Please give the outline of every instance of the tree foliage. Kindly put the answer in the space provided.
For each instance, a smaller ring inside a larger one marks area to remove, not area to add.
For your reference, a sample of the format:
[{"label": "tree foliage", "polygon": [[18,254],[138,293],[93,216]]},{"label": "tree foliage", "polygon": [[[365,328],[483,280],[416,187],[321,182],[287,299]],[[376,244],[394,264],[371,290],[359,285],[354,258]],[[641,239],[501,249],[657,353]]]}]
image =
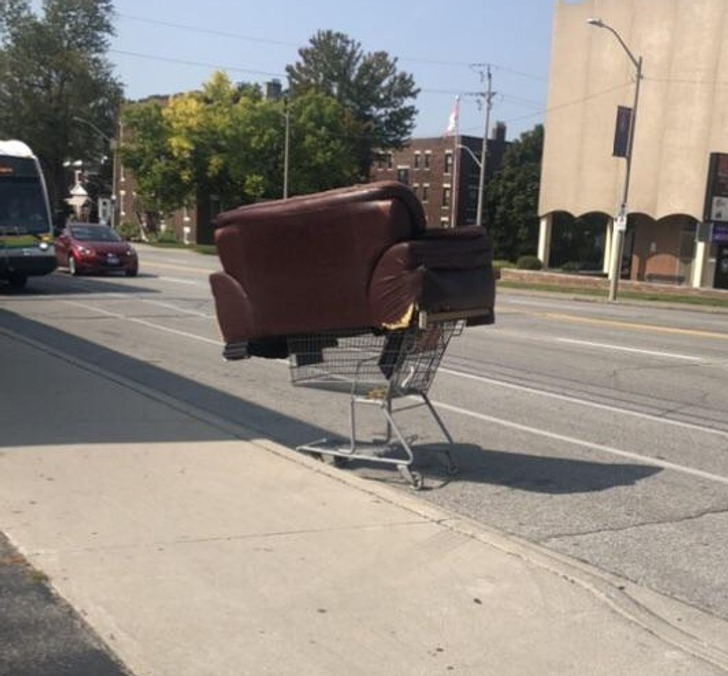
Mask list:
[{"label": "tree foliage", "polygon": [[317,32],[310,40],[310,45],[299,50],[299,61],[286,67],[291,94],[294,98],[311,91],[322,93],[333,98],[351,114],[350,141],[355,149],[360,180],[367,180],[376,149],[400,148],[413,131],[417,110],[410,101],[415,99],[419,91],[416,87],[412,75],[397,70],[397,61],[383,51],[364,53],[360,44],[343,33],[327,30]]},{"label": "tree foliage", "polygon": [[263,199],[281,198],[283,189],[286,111],[290,122],[289,174],[291,194],[313,192],[351,183],[356,175],[356,166],[345,140],[351,123],[349,114],[332,98],[312,91],[289,102],[263,100],[258,88],[233,84],[223,73],[215,73],[198,91],[175,96],[164,104],[154,101],[129,105],[122,114],[126,140],[121,149],[125,165],[134,172],[137,182],[137,191],[144,203],[144,210],[163,214],[215,195],[223,209]]},{"label": "tree foliage", "polygon": [[543,142],[543,125],[537,125],[533,130],[526,132],[517,140],[512,143],[504,155],[502,166],[489,182],[486,195],[486,224],[493,238],[495,258],[515,261],[521,256],[535,253],[537,249],[539,228],[538,203]]},{"label": "tree foliage", "polygon": [[109,139],[113,136],[114,122],[122,96],[122,88],[105,56],[113,30],[113,0],[44,0],[41,15],[33,13],[29,0],[3,0],[0,4],[0,137],[20,139],[28,143],[39,156],[46,172],[53,205],[59,209],[68,191],[63,163],[69,159],[97,159],[110,154]]}]

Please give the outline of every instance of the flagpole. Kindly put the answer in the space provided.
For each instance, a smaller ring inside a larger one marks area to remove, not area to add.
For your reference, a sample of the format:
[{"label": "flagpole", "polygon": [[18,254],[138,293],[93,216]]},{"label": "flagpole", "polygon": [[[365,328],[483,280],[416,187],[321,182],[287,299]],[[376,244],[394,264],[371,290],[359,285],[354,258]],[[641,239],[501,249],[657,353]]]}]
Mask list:
[{"label": "flagpole", "polygon": [[452,184],[451,195],[451,220],[450,227],[452,228],[456,227],[457,210],[458,200],[458,173],[459,163],[458,159],[459,153],[459,130],[456,130],[456,134],[454,135],[453,158]]},{"label": "flagpole", "polygon": [[459,107],[460,97],[457,95],[455,106],[455,126],[454,133],[452,183],[451,192],[451,211],[450,228],[456,227],[457,211],[459,200],[459,190],[458,185],[460,144],[459,133]]}]

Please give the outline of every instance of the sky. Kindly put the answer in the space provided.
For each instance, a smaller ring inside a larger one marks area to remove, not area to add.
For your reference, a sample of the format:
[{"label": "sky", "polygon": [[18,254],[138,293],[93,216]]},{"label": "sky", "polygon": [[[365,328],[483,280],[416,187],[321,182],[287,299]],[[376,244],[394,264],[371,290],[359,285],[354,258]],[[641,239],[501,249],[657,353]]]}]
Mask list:
[{"label": "sky", "polygon": [[218,0],[114,0],[116,33],[108,55],[129,99],[198,89],[216,69],[225,71],[231,80],[262,83],[277,77],[286,86],[285,66],[296,62],[299,51],[319,29],[341,31],[360,43],[364,52],[386,51],[402,71],[412,74],[421,91],[415,103],[418,111],[413,137],[441,136],[456,98],[460,96],[460,134],[483,136],[485,118],[483,73],[490,64],[493,96],[489,122],[505,121],[509,141],[542,122],[545,105],[553,0],[371,0],[362,3],[343,0]]}]

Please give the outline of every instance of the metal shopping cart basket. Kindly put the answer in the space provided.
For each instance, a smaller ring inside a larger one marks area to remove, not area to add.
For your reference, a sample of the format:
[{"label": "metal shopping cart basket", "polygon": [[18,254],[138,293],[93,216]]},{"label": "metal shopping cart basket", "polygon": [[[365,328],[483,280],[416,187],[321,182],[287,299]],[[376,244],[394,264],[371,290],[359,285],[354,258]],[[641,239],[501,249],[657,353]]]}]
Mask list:
[{"label": "metal shopping cart basket", "polygon": [[[355,333],[330,333],[293,337],[289,339],[289,357],[291,381],[295,386],[318,388],[345,393],[350,395],[350,436],[348,440],[320,439],[296,448],[322,459],[323,455],[330,456],[336,466],[342,466],[352,459],[361,459],[375,463],[394,465],[414,489],[421,489],[425,483],[421,472],[411,468],[414,458],[413,447],[394,418],[397,413],[425,405],[450,446],[454,441],[427,395],[450,339],[461,332],[464,321],[447,321],[423,326],[413,325],[404,329]],[[385,424],[384,438],[362,441],[357,436],[357,408],[361,406],[377,407],[382,414]],[[458,469],[447,446],[438,453],[449,474],[455,474]]]}]

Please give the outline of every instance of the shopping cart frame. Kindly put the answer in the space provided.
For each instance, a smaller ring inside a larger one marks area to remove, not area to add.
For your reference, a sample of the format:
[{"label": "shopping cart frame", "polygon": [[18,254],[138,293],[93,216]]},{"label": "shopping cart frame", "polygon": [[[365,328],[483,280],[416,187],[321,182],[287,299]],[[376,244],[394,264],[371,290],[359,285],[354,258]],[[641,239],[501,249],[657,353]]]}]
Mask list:
[{"label": "shopping cart frame", "polygon": [[[330,439],[324,438],[300,445],[296,449],[321,459],[328,456],[336,466],[342,467],[354,459],[376,464],[394,466],[413,489],[424,488],[424,478],[421,472],[412,468],[415,458],[415,449],[394,417],[399,413],[425,406],[448,444],[436,452],[449,476],[456,475],[458,468],[450,450],[455,441],[427,395],[451,339],[462,331],[465,322],[447,317],[440,320],[425,317],[403,329],[360,332],[341,332],[291,337],[288,344],[291,381],[293,385],[349,393],[349,438]],[[363,441],[357,433],[358,407],[375,407],[384,418],[385,433],[383,438]]]}]

